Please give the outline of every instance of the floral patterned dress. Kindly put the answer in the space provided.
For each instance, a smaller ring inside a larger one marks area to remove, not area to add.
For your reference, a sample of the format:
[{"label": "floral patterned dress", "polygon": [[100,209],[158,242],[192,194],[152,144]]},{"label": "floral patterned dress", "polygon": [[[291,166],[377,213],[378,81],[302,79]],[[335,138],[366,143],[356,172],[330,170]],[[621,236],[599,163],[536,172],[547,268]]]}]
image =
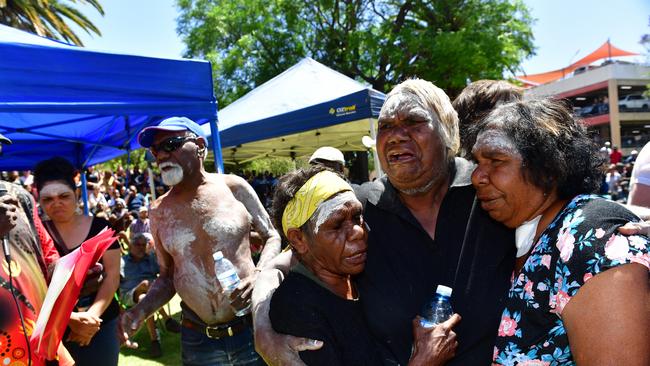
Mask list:
[{"label": "floral patterned dress", "polygon": [[584,283],[599,273],[613,267],[634,262],[650,268],[649,243],[645,236],[623,236],[617,232],[617,228],[630,221],[638,221],[637,217],[620,205],[595,196],[579,195],[572,200],[543,232],[518,276],[514,277],[501,319],[494,351],[493,365],[574,365],[565,327],[561,317],[563,309]]}]

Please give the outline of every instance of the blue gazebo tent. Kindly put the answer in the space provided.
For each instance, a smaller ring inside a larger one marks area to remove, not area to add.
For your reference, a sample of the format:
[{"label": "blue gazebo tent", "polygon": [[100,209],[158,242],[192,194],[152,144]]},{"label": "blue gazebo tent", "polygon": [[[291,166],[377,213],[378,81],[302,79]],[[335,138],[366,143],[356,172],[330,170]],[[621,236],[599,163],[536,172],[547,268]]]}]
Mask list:
[{"label": "blue gazebo tent", "polygon": [[[306,58],[279,75],[256,88],[241,98],[219,111],[219,124],[223,158],[226,163],[243,163],[257,158],[269,156],[289,156],[293,157],[308,156],[320,146],[334,146],[343,151],[364,151],[368,149],[360,143],[363,135],[375,136],[376,120],[385,97],[383,93],[375,90],[321,64],[310,58]],[[209,127],[204,126],[207,133]]]},{"label": "blue gazebo tent", "polygon": [[[0,133],[13,140],[13,144],[4,147],[0,162],[0,170],[19,170],[30,169],[40,160],[57,155],[67,158],[80,168],[106,161],[140,147],[135,138],[140,129],[170,116],[186,116],[202,123],[211,122],[216,131],[216,102],[214,98],[210,64],[204,61],[164,59],[98,52],[64,44],[0,25]],[[218,141],[210,146],[220,152]]]}]

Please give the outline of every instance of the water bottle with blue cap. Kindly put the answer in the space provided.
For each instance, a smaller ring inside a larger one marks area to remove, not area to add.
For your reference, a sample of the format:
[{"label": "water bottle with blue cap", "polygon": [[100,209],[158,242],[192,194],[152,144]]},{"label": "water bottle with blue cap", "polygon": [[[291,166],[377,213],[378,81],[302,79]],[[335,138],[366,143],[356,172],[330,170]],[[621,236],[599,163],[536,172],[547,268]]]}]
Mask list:
[{"label": "water bottle with blue cap", "polygon": [[[215,272],[218,280],[227,298],[229,298],[231,293],[236,289],[240,282],[240,279],[236,269],[232,263],[225,257],[221,251],[218,251],[213,254],[213,258],[215,262]],[[249,313],[250,305],[242,309],[234,309],[237,316],[243,316]]]}]

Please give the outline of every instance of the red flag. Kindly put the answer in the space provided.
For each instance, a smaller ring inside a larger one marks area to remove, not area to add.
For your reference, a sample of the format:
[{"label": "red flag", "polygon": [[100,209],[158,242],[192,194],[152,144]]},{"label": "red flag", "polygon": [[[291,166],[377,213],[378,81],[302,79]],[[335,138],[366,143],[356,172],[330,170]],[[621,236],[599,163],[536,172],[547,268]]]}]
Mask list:
[{"label": "red flag", "polygon": [[31,346],[34,353],[47,359],[55,359],[59,345],[69,321],[71,313],[76,303],[88,271],[101,257],[108,248],[115,241],[114,230],[106,229],[94,237],[87,240],[81,244],[79,248],[60,258],[56,265],[49,287],[30,340]]}]

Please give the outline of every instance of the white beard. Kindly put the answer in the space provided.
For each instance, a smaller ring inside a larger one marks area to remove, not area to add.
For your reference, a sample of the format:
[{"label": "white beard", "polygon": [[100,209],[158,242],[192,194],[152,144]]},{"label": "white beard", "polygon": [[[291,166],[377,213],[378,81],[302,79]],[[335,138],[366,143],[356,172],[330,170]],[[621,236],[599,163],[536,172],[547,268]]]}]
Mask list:
[{"label": "white beard", "polygon": [[[168,186],[174,186],[180,183],[183,179],[184,172],[181,166],[177,164],[170,162],[165,162],[159,165],[160,170],[161,168],[161,177],[164,184]],[[165,170],[162,169],[167,167],[171,167],[171,169]]]}]

